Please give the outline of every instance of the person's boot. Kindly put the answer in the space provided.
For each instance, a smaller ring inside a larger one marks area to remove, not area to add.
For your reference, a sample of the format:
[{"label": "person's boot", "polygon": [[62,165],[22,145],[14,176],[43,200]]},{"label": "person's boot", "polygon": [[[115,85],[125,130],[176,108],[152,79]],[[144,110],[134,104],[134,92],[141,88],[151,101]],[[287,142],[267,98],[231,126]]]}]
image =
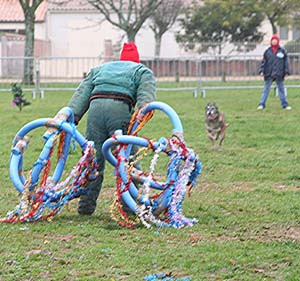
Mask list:
[{"label": "person's boot", "polygon": [[82,194],[79,201],[77,210],[80,215],[92,215],[94,212],[96,208],[97,203],[97,199],[99,195],[101,188],[101,182],[103,181],[98,179],[90,183],[89,189],[86,194]]}]

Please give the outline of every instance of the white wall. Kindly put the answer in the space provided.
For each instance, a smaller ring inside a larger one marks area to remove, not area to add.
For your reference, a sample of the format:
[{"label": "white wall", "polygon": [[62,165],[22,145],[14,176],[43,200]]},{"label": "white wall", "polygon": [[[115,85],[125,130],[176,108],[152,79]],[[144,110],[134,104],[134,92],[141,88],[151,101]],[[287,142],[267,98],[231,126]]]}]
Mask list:
[{"label": "white wall", "polygon": [[[162,38],[160,55],[162,58],[179,57],[191,56],[194,53],[190,52],[186,52],[183,48],[179,46],[175,39],[175,34],[179,27],[179,26],[174,25],[171,29],[164,34]],[[146,27],[141,29],[139,33],[137,34],[136,39],[136,44],[138,45],[141,55],[145,57],[154,57],[155,47],[155,42],[154,35],[153,31],[149,28],[147,28],[147,21],[145,24]]]},{"label": "white wall", "polygon": [[51,40],[52,50],[52,56],[69,56],[67,57],[78,56],[95,57],[100,55],[104,55],[104,43],[105,39],[111,39],[114,44],[121,35],[119,31],[112,27],[108,22],[104,21],[99,13],[95,14],[90,13],[88,14],[81,12],[80,14],[72,13],[65,14],[59,13],[51,13],[48,19],[47,26],[48,39]]},{"label": "white wall", "polygon": [[[111,40],[113,45],[114,44],[127,41],[125,33],[121,30],[104,20],[102,15],[98,12],[88,12],[86,13],[82,11],[79,13],[64,13],[54,12],[49,13],[47,24],[47,30],[48,38],[51,42],[52,50],[52,56],[86,56],[90,57],[104,55],[104,45],[105,40]],[[136,36],[136,41],[141,57],[153,57],[154,55],[155,44],[153,32],[148,27],[143,27]],[[188,54],[175,42],[174,29],[168,32],[162,37],[161,57],[172,57],[187,56]]]}]

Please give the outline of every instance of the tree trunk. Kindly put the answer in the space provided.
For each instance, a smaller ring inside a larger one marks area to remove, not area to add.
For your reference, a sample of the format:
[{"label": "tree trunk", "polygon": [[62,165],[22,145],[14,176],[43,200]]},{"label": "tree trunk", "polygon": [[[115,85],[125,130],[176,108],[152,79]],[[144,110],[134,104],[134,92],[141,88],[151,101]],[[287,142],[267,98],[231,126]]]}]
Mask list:
[{"label": "tree trunk", "polygon": [[219,43],[218,46],[218,55],[221,55],[222,53],[222,43]]},{"label": "tree trunk", "polygon": [[276,25],[272,20],[271,22],[272,30],[273,34],[277,34],[277,29]]},{"label": "tree trunk", "polygon": [[161,44],[162,36],[158,34],[155,34],[155,55],[154,53],[155,58],[159,58],[160,56]]},{"label": "tree trunk", "polygon": [[25,50],[24,55],[25,57],[24,62],[23,83],[26,84],[33,85],[34,83],[33,77],[34,73],[34,34],[35,24],[34,26],[35,19],[35,15],[34,11],[31,11],[31,9],[27,9],[25,13]]},{"label": "tree trunk", "polygon": [[135,42],[135,40],[136,32],[134,31],[127,31],[126,35],[127,33],[127,38],[128,42]]}]

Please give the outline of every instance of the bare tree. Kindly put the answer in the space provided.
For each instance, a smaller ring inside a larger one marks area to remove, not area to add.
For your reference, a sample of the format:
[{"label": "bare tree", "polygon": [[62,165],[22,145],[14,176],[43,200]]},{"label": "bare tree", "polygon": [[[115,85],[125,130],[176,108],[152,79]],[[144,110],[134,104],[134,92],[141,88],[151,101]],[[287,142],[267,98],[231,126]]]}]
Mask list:
[{"label": "bare tree", "polygon": [[128,42],[134,42],[136,35],[146,20],[153,14],[155,10],[160,4],[163,0],[89,0],[87,1],[100,11],[104,16],[108,22],[126,32]]},{"label": "bare tree", "polygon": [[39,6],[44,0],[18,0],[22,8],[24,14],[25,22],[25,48],[24,55],[25,57],[24,64],[23,83],[28,84],[33,84],[33,73],[34,67],[33,63],[34,49],[34,44],[35,22],[35,12]]},{"label": "bare tree", "polygon": [[163,34],[171,28],[175,22],[180,12],[182,11],[183,7],[183,0],[164,0],[160,5],[155,11],[153,15],[150,18],[151,22],[149,26],[151,26],[150,27],[154,33],[155,41],[155,57],[160,57],[161,42]]}]

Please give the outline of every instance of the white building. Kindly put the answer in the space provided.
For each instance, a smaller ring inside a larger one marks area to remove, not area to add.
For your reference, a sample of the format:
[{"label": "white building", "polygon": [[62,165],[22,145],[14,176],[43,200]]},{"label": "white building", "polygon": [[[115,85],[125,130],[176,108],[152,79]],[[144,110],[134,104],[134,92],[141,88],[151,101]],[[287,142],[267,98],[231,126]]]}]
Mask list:
[{"label": "white building", "polygon": [[[109,56],[113,55],[113,50],[118,53],[121,43],[127,40],[125,33],[105,20],[103,15],[86,0],[52,0],[43,2],[36,11],[35,35],[36,41],[35,56],[42,56],[65,57],[86,57]],[[20,35],[24,34],[24,16],[18,0],[1,0],[0,11],[0,34],[11,33],[18,34],[15,41],[22,41]],[[195,56],[195,53],[185,51],[175,40],[175,33],[180,27],[177,25],[163,35],[161,49],[161,57],[164,58]],[[136,43],[138,46],[141,57],[148,58],[154,57],[154,34],[147,26],[147,21],[136,36]],[[1,56],[21,56],[22,52],[20,48],[13,47],[14,38],[11,36],[7,39],[2,39],[10,42],[11,46],[7,45],[1,48]],[[283,45],[286,41],[299,38],[299,30],[289,31],[285,27],[280,29],[280,35]],[[271,25],[266,20],[261,27],[265,35],[262,48],[269,43],[272,32]],[[259,48],[258,52],[262,52]]]}]

